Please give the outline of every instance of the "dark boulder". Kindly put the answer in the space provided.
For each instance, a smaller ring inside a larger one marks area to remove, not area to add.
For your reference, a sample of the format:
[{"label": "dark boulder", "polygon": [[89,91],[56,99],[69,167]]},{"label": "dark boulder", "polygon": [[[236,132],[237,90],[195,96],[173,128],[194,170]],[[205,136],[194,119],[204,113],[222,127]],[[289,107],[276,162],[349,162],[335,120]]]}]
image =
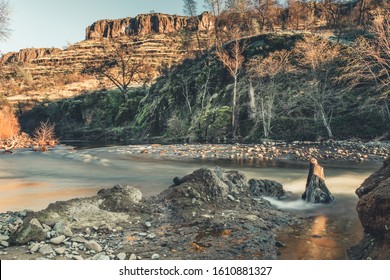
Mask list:
[{"label": "dark boulder", "polygon": [[334,201],[334,197],[329,190],[325,183],[323,167],[320,166],[315,158],[312,158],[309,167],[309,172],[308,176],[305,190],[302,195],[302,199],[310,203],[330,203]]},{"label": "dark boulder", "polygon": [[383,167],[368,178],[364,182],[356,191],[359,198],[357,206],[357,210],[361,223],[364,228],[365,236],[361,242],[348,251],[348,256],[352,259],[363,259],[367,258],[378,259],[390,259],[390,158],[384,162]]},{"label": "dark boulder", "polygon": [[275,181],[269,180],[260,180],[252,179],[248,181],[249,187],[249,192],[252,196],[257,197],[264,196],[276,198],[280,199],[286,196],[286,193],[281,184]]}]

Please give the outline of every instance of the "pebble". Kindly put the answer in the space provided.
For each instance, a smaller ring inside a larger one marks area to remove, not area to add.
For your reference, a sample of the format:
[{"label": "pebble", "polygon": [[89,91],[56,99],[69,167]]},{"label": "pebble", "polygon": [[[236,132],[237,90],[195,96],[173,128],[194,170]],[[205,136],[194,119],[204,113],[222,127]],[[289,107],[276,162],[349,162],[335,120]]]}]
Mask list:
[{"label": "pebble", "polygon": [[66,238],[66,236],[64,235],[60,235],[60,236],[50,239],[50,243],[57,245],[61,244]]},{"label": "pebble", "polygon": [[6,241],[2,241],[1,240],[0,245],[4,247],[9,247],[9,243]]},{"label": "pebble", "polygon": [[85,244],[86,248],[89,250],[93,250],[98,253],[102,251],[102,248],[100,244],[99,244],[95,241],[87,241]]},{"label": "pebble", "polygon": [[137,260],[137,256],[135,254],[131,254],[129,260]]},{"label": "pebble", "polygon": [[145,226],[148,228],[152,227],[152,226],[151,222],[145,222]]},{"label": "pebble", "polygon": [[73,255],[72,258],[74,260],[84,260],[83,257],[82,257],[78,255]]},{"label": "pebble", "polygon": [[158,254],[153,254],[152,256],[152,260],[156,260],[160,259],[160,255]]},{"label": "pebble", "polygon": [[232,201],[235,201],[235,198],[231,195],[227,195],[227,198]]},{"label": "pebble", "polygon": [[103,252],[102,252],[100,253],[99,253],[93,256],[92,259],[95,260],[108,260],[110,259],[109,256],[105,256],[107,255]]},{"label": "pebble", "polygon": [[148,237],[145,238],[151,239],[155,239],[156,237],[157,236],[153,233],[150,234],[146,236]]},{"label": "pebble", "polygon": [[57,254],[62,255],[65,253],[66,249],[65,247],[58,247],[60,248],[55,248],[54,250]]},{"label": "pebble", "polygon": [[30,252],[32,253],[36,253],[39,249],[40,245],[39,247],[39,243],[34,243],[30,245],[29,248]]},{"label": "pebble", "polygon": [[9,238],[9,236],[4,235],[0,235],[0,241],[7,241]]},{"label": "pebble", "polygon": [[126,253],[122,252],[118,254],[117,255],[116,257],[120,260],[125,260],[126,256]]},{"label": "pebble", "polygon": [[44,255],[49,255],[54,253],[54,252],[52,248],[49,244],[45,244],[39,249],[39,253],[40,253]]}]

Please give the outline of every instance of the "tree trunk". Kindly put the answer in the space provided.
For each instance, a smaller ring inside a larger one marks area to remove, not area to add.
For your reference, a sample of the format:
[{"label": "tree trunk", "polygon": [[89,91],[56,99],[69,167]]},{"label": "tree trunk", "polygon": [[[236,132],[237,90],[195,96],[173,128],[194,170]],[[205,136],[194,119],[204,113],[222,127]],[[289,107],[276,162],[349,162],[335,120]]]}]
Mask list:
[{"label": "tree trunk", "polygon": [[328,135],[329,138],[333,138],[333,135],[332,130],[330,125],[330,121],[329,121],[325,112],[323,108],[320,108],[321,117],[324,125],[327,131]]},{"label": "tree trunk", "polygon": [[[310,203],[330,203],[334,201],[334,197],[326,186],[325,181],[323,174],[323,168],[317,163],[311,162],[309,166],[309,173],[307,179],[306,187],[304,192],[302,195],[302,199]],[[315,162],[318,162],[315,160],[314,158]]]},{"label": "tree trunk", "polygon": [[233,91],[232,110],[232,127],[233,139],[235,139],[237,135],[238,121],[237,117],[238,118],[236,110],[237,96],[237,76],[238,75],[234,76],[234,86]]},{"label": "tree trunk", "polygon": [[250,118],[254,120],[256,118],[257,114],[256,102],[255,95],[255,90],[252,83],[252,79],[249,79],[249,95],[250,103],[249,101],[250,114]]}]

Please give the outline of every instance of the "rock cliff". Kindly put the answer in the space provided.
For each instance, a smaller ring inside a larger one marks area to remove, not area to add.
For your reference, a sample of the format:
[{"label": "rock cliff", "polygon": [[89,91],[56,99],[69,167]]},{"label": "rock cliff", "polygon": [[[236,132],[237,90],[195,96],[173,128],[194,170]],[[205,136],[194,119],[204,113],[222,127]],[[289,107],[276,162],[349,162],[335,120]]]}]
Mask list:
[{"label": "rock cliff", "polygon": [[213,26],[214,22],[212,16],[208,13],[204,13],[196,17],[191,17],[172,15],[157,13],[147,14],[139,15],[134,18],[127,17],[123,19],[109,20],[100,20],[94,23],[90,26],[86,28],[86,40],[106,38],[114,38],[126,35],[136,35],[143,36],[153,34],[162,34],[176,33],[183,30],[196,31],[209,31]]},{"label": "rock cliff", "polygon": [[356,191],[359,198],[357,209],[360,220],[364,228],[365,235],[362,241],[357,245],[351,248],[348,252],[349,257],[352,259],[390,259],[390,175],[390,157],[384,163],[383,167],[368,178],[363,183]]}]

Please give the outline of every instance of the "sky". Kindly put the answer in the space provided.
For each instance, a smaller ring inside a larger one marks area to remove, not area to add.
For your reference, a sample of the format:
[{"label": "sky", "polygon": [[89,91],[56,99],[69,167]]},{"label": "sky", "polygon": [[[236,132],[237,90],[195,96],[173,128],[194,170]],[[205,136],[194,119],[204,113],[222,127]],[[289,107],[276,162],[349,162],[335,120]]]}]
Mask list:
[{"label": "sky", "polygon": [[[183,0],[8,0],[10,8],[10,22],[11,36],[4,42],[0,41],[0,49],[1,53],[6,53],[12,51],[18,51],[23,48],[55,47],[62,48],[85,39],[85,28],[94,22],[101,19],[113,19],[129,17],[134,17],[139,14],[148,13],[152,11],[164,13],[183,15]],[[200,5],[198,13],[202,12],[202,5]]]}]

